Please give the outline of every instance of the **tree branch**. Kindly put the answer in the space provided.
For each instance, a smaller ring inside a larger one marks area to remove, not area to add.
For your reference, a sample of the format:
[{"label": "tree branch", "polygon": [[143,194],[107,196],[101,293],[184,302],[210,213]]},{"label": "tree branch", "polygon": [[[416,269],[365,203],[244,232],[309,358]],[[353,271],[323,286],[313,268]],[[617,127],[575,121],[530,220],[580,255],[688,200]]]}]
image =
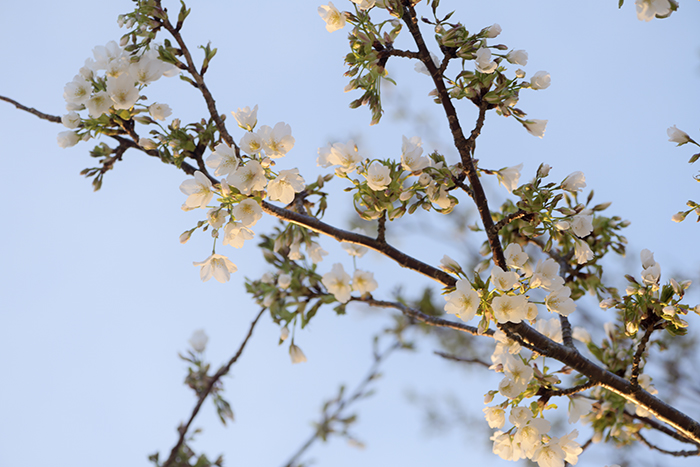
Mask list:
[{"label": "tree branch", "polygon": [[235,355],[229,361],[226,365],[221,367],[210,379],[207,386],[201,394],[196,404],[188,421],[184,426],[182,425],[178,428],[179,436],[178,441],[172,449],[168,459],[163,463],[162,467],[168,467],[172,465],[176,458],[181,446],[183,445],[186,435],[191,425],[198,413],[203,403],[220,379],[227,374],[234,363],[238,360],[250,338],[257,323],[265,310],[263,307],[251,324],[248,333],[244,339]]},{"label": "tree branch", "polygon": [[7,97],[0,96],[0,100],[5,101],[13,105],[17,108],[24,111],[28,112],[42,119],[55,123],[62,123],[61,118],[57,116],[49,115],[41,112],[33,108],[27,107]]},{"label": "tree branch", "polygon": [[478,364],[487,368],[491,367],[488,363],[478,359],[469,359],[460,357],[442,352],[438,351],[434,351],[433,353],[446,359],[466,363],[471,363]]}]

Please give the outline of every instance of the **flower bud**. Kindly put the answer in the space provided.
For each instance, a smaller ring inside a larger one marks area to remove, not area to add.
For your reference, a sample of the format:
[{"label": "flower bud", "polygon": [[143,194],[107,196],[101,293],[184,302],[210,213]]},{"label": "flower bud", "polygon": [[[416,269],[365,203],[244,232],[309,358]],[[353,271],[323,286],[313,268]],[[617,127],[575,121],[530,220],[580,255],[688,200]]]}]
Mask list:
[{"label": "flower bud", "polygon": [[[638,324],[634,322],[628,322],[626,325],[626,331],[628,335],[633,335],[637,333],[638,329]],[[624,353],[622,357],[621,358],[618,354],[618,358],[621,360],[625,358],[625,354]]]},{"label": "flower bud", "polygon": [[293,364],[302,363],[308,361],[301,349],[293,343],[290,346],[289,351],[290,357]]},{"label": "flower bud", "polygon": [[282,328],[280,334],[280,340],[284,341],[288,338],[289,334],[289,330],[287,326],[286,326]]},{"label": "flower bud", "polygon": [[183,232],[180,236],[179,239],[179,240],[181,244],[185,244],[190,238],[193,231],[191,230]]}]

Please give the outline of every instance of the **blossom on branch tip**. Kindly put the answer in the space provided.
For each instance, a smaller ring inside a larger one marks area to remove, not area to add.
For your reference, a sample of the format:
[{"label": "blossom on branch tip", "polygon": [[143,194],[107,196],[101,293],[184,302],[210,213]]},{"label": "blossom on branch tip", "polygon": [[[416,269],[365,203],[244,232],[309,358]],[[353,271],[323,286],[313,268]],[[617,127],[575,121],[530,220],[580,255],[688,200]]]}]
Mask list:
[{"label": "blossom on branch tip", "polygon": [[503,408],[499,406],[493,407],[487,407],[483,409],[485,416],[487,422],[490,428],[502,428],[505,423],[505,412]]},{"label": "blossom on branch tip", "polygon": [[523,267],[529,258],[520,245],[516,243],[510,243],[503,252],[506,260],[507,267],[518,269]]},{"label": "blossom on branch tip", "polygon": [[344,28],[346,21],[345,14],[337,9],[332,2],[329,2],[328,5],[323,5],[318,7],[318,13],[322,19],[326,22],[326,28],[328,32],[333,32],[340,29]]},{"label": "blossom on branch tip", "polygon": [[534,120],[526,120],[523,124],[528,132],[534,136],[541,138],[543,138],[548,120],[532,119]]},{"label": "blossom on branch tip", "polygon": [[493,25],[485,29],[487,39],[488,38],[494,38],[498,36],[502,31],[502,29],[498,23],[494,23]]},{"label": "blossom on branch tip", "polygon": [[657,16],[662,17],[668,16],[672,11],[671,3],[667,0],[636,0],[635,5],[636,3],[637,18],[641,21],[649,22]]},{"label": "blossom on branch tip", "polygon": [[237,267],[225,256],[218,254],[213,254],[205,260],[201,262],[193,262],[193,266],[200,266],[200,279],[205,282],[209,280],[213,277],[222,284],[230,280],[230,274],[237,271]]},{"label": "blossom on branch tip", "polygon": [[386,189],[391,182],[390,172],[390,168],[377,161],[374,161],[367,170],[367,174],[365,176],[368,186],[374,191],[381,191]]},{"label": "blossom on branch tip", "polygon": [[166,104],[155,103],[148,107],[149,113],[154,120],[161,120],[163,121],[172,114],[172,109]]},{"label": "blossom on branch tip", "polygon": [[244,109],[238,108],[236,112],[232,112],[232,113],[238,124],[240,128],[251,132],[257,123],[257,117],[258,105],[254,105],[256,106],[251,110],[247,105]]},{"label": "blossom on branch tip", "polygon": [[66,114],[61,117],[61,121],[64,126],[69,129],[76,129],[80,125],[81,119],[79,113],[72,111]]},{"label": "blossom on branch tip", "polygon": [[575,235],[581,238],[588,236],[593,230],[592,220],[593,216],[590,214],[585,214],[581,213],[575,216],[574,216],[571,223],[571,227]]},{"label": "blossom on branch tip", "polygon": [[403,169],[412,172],[417,172],[423,169],[429,165],[429,160],[425,157],[420,157],[423,152],[421,137],[416,136],[409,139],[402,135],[402,153],[401,160]]},{"label": "blossom on branch tip", "polygon": [[235,222],[231,221],[225,225],[224,229],[223,246],[229,245],[235,248],[241,248],[243,245],[245,240],[251,240],[255,236],[254,232],[240,222]]},{"label": "blossom on branch tip", "polygon": [[203,329],[195,330],[189,340],[189,342],[195,352],[202,353],[205,349],[209,339]]},{"label": "blossom on branch tip", "polygon": [[237,204],[233,209],[233,215],[237,221],[239,221],[246,227],[251,227],[257,223],[262,216],[262,210],[259,203],[255,199],[249,198]]},{"label": "blossom on branch tip", "polygon": [[370,293],[378,288],[378,284],[374,277],[372,272],[363,271],[359,270],[355,270],[352,280],[352,289],[357,292],[361,294]]},{"label": "blossom on branch tip", "polygon": [[206,160],[206,165],[215,170],[214,174],[218,177],[228,176],[238,168],[240,161],[233,150],[227,143],[223,142],[215,146],[214,150],[210,156]]},{"label": "blossom on branch tip", "polygon": [[519,164],[519,165],[502,169],[496,172],[500,184],[501,184],[511,193],[517,188],[520,176],[520,172],[523,167],[523,163]]},{"label": "blossom on branch tip", "polygon": [[95,118],[95,119],[108,112],[112,105],[112,101],[109,95],[106,91],[101,91],[96,93],[87,100],[86,106],[88,110],[90,117]]},{"label": "blossom on branch tip", "polygon": [[493,73],[497,69],[498,65],[496,62],[491,60],[491,51],[486,47],[482,47],[477,50],[476,55],[476,59],[475,64],[477,71],[487,74]]},{"label": "blossom on branch tip", "polygon": [[[341,166],[337,170],[345,174],[353,172],[362,160],[362,156],[358,153],[358,149],[353,140],[350,140],[346,143],[334,143],[326,157],[326,161],[332,165],[337,165]],[[321,159],[321,149],[319,149],[319,159]]]},{"label": "blossom on branch tip", "polygon": [[689,135],[685,132],[678,129],[675,125],[667,129],[667,134],[669,137],[668,141],[676,143],[680,146],[687,143],[692,141]]},{"label": "blossom on branch tip", "polygon": [[540,287],[548,291],[553,291],[558,289],[564,285],[564,280],[559,275],[559,265],[553,258],[548,258],[543,263],[540,259],[537,264],[534,272],[530,279],[530,288],[536,288]]},{"label": "blossom on branch tip", "polygon": [[444,296],[447,302],[444,307],[445,311],[450,314],[454,314],[463,321],[468,322],[475,316],[480,304],[480,299],[479,295],[472,287],[468,280],[458,280],[456,284],[456,290]]},{"label": "blossom on branch tip", "polygon": [[185,205],[190,208],[205,208],[213,196],[212,189],[212,183],[202,172],[196,171],[194,175],[194,179],[185,180],[180,186],[180,191],[184,194],[188,195]]},{"label": "blossom on branch tip", "polygon": [[333,294],[338,301],[342,303],[346,303],[349,301],[352,288],[350,284],[351,278],[345,271],[341,263],[335,263],[332,268],[331,272],[326,273],[322,277],[322,282],[330,294]]},{"label": "blossom on branch tip", "polygon": [[530,85],[531,89],[535,90],[539,90],[548,88],[551,83],[551,77],[549,73],[545,71],[539,71],[530,79]]},{"label": "blossom on branch tip", "polygon": [[269,182],[267,188],[269,199],[274,201],[277,200],[286,205],[292,202],[296,193],[303,191],[305,187],[305,183],[297,168],[286,170],[281,170],[277,178]]},{"label": "blossom on branch tip", "polygon": [[519,323],[527,317],[527,300],[525,296],[521,295],[502,295],[494,298],[491,305],[492,307],[494,319],[499,323],[504,323],[508,322]]},{"label": "blossom on branch tip", "polygon": [[585,240],[576,239],[575,242],[574,255],[576,258],[578,264],[584,264],[593,259],[594,259],[594,254]]},{"label": "blossom on branch tip", "polygon": [[579,171],[575,171],[565,178],[561,185],[562,189],[573,193],[581,191],[586,187],[585,176],[583,172]]},{"label": "blossom on branch tip", "polygon": [[517,65],[526,66],[528,59],[528,53],[524,50],[513,50],[507,54],[506,59],[511,63]]},{"label": "blossom on branch tip", "polygon": [[263,141],[261,136],[257,133],[252,132],[248,132],[240,139],[240,148],[247,154],[251,155],[260,153],[263,149]]},{"label": "blossom on branch tip", "polygon": [[228,183],[239,190],[243,194],[250,195],[252,191],[259,191],[264,190],[267,184],[267,179],[265,176],[265,171],[259,162],[255,160],[250,160],[244,165],[237,168],[234,172],[229,174],[227,178]]},{"label": "blossom on branch tip", "polygon": [[292,364],[302,363],[307,361],[306,357],[300,348],[293,343],[289,346],[289,352]]},{"label": "blossom on branch tip", "polygon": [[134,84],[133,78],[132,78],[127,74],[123,74],[118,77],[108,76],[107,81],[107,91],[113,103],[114,109],[130,109],[135,104],[139,97],[139,93],[138,89]]},{"label": "blossom on branch tip", "polygon": [[570,298],[571,290],[568,286],[563,286],[558,289],[550,293],[545,299],[545,303],[549,311],[558,313],[563,316],[569,316],[576,308],[576,303]]},{"label": "blossom on branch tip", "polygon": [[92,92],[92,84],[82,76],[76,75],[73,80],[65,85],[63,96],[67,103],[76,104],[85,104],[90,97]]},{"label": "blossom on branch tip", "polygon": [[76,145],[80,140],[79,136],[73,131],[64,131],[59,133],[57,137],[57,141],[58,145],[62,148],[66,148],[71,147]]},{"label": "blossom on branch tip", "polygon": [[261,126],[257,133],[262,140],[263,148],[267,156],[271,158],[279,158],[285,156],[287,152],[293,148],[295,140],[291,134],[291,126],[283,122],[278,122],[273,129],[266,125]]}]

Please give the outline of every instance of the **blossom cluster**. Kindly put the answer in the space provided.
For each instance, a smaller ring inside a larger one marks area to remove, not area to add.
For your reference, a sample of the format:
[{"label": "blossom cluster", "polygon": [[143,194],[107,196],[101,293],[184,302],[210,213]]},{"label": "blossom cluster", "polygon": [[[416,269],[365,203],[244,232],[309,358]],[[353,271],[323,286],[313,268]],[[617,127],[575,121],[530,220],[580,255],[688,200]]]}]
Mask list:
[{"label": "blossom cluster", "polygon": [[[240,127],[247,131],[241,139],[238,147],[233,148],[224,142],[217,144],[205,164],[212,169],[215,176],[222,177],[220,185],[215,188],[207,175],[200,171],[195,171],[193,179],[188,179],[181,184],[180,189],[187,197],[182,210],[207,208],[216,193],[219,198],[219,205],[210,209],[207,214],[208,224],[213,228],[212,235],[218,239],[219,231],[223,226],[223,245],[241,248],[245,241],[254,238],[254,233],[251,229],[262,216],[261,201],[266,198],[286,204],[291,203],[295,195],[305,188],[305,182],[297,169],[280,170],[276,175],[272,170],[273,160],[284,156],[293,148],[295,141],[288,124],[281,122],[272,127],[263,124],[256,132],[258,105],[252,109],[248,107],[232,112]],[[193,263],[201,268],[201,278],[205,281],[212,277],[222,282],[228,281],[236,266],[224,256],[213,253],[206,261]],[[320,261],[325,253],[317,244],[308,244],[312,259]],[[184,244],[196,228],[184,233],[180,238]],[[246,155],[240,156],[239,147]]]},{"label": "blossom cluster", "polygon": [[[63,96],[66,102],[66,108],[69,112],[62,117],[62,124],[71,130],[81,127],[82,120],[78,112],[87,109],[90,119],[99,119],[102,115],[122,110],[131,111],[140,99],[140,90],[164,76],[169,77],[176,75],[179,71],[174,65],[166,63],[159,59],[157,46],[146,51],[140,55],[129,53],[113,40],[104,45],[93,48],[93,58],[86,59],[85,64],[73,80],[65,85]],[[90,139],[89,131],[83,134],[75,131],[64,131],[58,135],[58,142],[61,147],[69,147],[75,145],[81,138]],[[167,104],[154,103],[146,109],[154,120],[165,120],[172,112]],[[131,114],[121,114],[128,120]]]}]

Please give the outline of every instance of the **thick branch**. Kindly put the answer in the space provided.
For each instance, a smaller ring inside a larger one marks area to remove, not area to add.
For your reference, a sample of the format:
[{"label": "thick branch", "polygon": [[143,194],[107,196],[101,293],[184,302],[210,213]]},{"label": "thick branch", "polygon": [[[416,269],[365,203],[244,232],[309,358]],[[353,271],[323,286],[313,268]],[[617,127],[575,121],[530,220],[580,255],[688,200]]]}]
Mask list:
[{"label": "thick branch", "polygon": [[184,442],[187,433],[191,425],[198,413],[203,403],[214,388],[218,381],[229,372],[231,367],[238,360],[250,338],[257,323],[264,312],[266,308],[263,308],[256,317],[251,324],[248,333],[234,356],[229,361],[226,365],[221,367],[210,379],[204,390],[201,394],[196,404],[188,421],[185,425],[178,428],[179,434],[178,441],[172,449],[168,459],[163,463],[162,467],[169,467],[174,462],[181,447]]}]

